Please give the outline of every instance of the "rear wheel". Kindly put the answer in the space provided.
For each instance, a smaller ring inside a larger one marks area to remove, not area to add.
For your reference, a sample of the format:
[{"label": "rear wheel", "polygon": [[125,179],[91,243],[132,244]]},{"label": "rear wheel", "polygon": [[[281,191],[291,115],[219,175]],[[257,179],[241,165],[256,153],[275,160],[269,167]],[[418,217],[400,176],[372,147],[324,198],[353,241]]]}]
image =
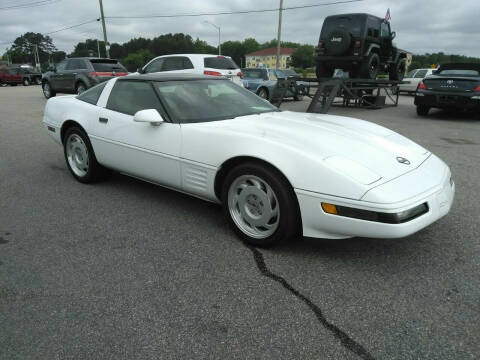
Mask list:
[{"label": "rear wheel", "polygon": [[36,79],[35,77],[35,84],[37,85],[41,85],[41,78],[37,77]]},{"label": "rear wheel", "polygon": [[255,246],[266,247],[275,245],[298,234],[299,230],[300,218],[297,201],[292,188],[280,173],[274,169],[262,164],[252,162],[239,165],[230,171],[225,179],[222,191],[222,198],[224,209],[230,224],[238,235],[246,242]]},{"label": "rear wheel", "polygon": [[421,116],[427,116],[429,112],[430,109],[431,108],[425,105],[417,105],[416,110],[418,115]]},{"label": "rear wheel", "polygon": [[56,96],[56,92],[52,89],[50,83],[47,81],[43,83],[42,88],[43,93],[46,99],[48,99],[52,97]]},{"label": "rear wheel", "polygon": [[109,173],[107,169],[106,169],[97,162],[94,152],[88,137],[82,129],[76,126],[68,128],[63,139],[64,149],[64,154],[68,168],[72,174],[79,182],[86,183],[92,183],[99,180]]},{"label": "rear wheel", "polygon": [[361,78],[372,79],[376,79],[379,70],[380,64],[380,59],[378,54],[374,53],[370,53],[366,60],[361,63],[359,71],[359,77]]},{"label": "rear wheel", "polygon": [[24,78],[22,82],[24,86],[29,86],[30,84],[30,82],[28,78]]},{"label": "rear wheel", "polygon": [[389,72],[389,76],[390,80],[401,81],[402,81],[405,75],[406,65],[406,58],[402,58],[398,60],[396,64],[390,66]]},{"label": "rear wheel", "polygon": [[257,93],[258,96],[266,100],[269,100],[269,94],[267,89],[262,87],[262,88],[259,89]]}]

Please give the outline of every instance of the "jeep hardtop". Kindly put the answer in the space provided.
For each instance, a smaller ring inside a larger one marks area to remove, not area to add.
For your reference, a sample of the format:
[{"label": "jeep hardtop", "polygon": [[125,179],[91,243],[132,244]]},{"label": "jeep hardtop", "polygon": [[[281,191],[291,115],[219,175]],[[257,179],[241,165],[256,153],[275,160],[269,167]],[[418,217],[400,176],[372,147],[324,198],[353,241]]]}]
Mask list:
[{"label": "jeep hardtop", "polygon": [[316,67],[317,78],[331,77],[335,69],[339,69],[350,72],[350,78],[376,79],[378,72],[382,70],[388,73],[390,80],[402,81],[406,67],[406,52],[395,47],[392,41],[397,34],[391,31],[390,23],[381,18],[368,14],[356,13],[328,16],[324,21],[317,49]]}]

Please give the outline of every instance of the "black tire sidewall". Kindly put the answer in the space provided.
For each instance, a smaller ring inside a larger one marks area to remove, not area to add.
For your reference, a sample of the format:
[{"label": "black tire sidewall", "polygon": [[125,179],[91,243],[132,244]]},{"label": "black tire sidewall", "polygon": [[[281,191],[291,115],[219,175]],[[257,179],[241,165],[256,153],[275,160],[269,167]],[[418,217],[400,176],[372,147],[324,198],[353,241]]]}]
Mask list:
[{"label": "black tire sidewall", "polygon": [[[266,100],[269,100],[269,95],[268,90],[262,87],[263,88],[259,89],[257,95]],[[265,95],[263,98],[261,95],[263,92]]]},{"label": "black tire sidewall", "polygon": [[[284,179],[283,175],[273,168],[260,163],[252,162],[237,165],[228,173],[223,184],[222,191],[222,202],[225,214],[230,225],[241,239],[248,244],[259,247],[270,247],[285,241],[300,233],[300,215],[297,198],[290,184]],[[263,239],[256,239],[249,236],[237,227],[230,213],[228,203],[228,192],[231,185],[238,177],[243,175],[254,175],[264,180],[272,188],[276,195],[280,206],[280,222],[276,231],[270,237]]]},{"label": "black tire sidewall", "polygon": [[[100,175],[100,167],[96,160],[93,148],[88,137],[84,131],[80,128],[76,126],[71,126],[73,127],[68,128],[64,136],[63,141],[64,155],[67,166],[70,172],[74,177],[77,180],[82,183],[91,183],[97,181]],[[68,161],[67,150],[66,151],[67,140],[72,134],[76,134],[80,136],[87,147],[89,162],[88,170],[85,176],[81,177],[75,174],[70,165]]]},{"label": "black tire sidewall", "polygon": [[22,82],[24,86],[26,86],[30,85],[30,82],[26,77]]},{"label": "black tire sidewall", "polygon": [[[362,64],[361,68],[360,77],[364,77],[370,79],[375,79],[378,75],[378,73],[380,65],[380,58],[378,54],[376,53],[370,53],[366,60]],[[377,66],[375,74],[375,76],[372,76],[372,74],[370,70],[370,66],[374,59],[376,59]]]},{"label": "black tire sidewall", "polygon": [[[42,93],[44,94],[45,98],[49,99],[50,98],[55,96],[56,94],[56,92],[52,90],[51,84],[47,81],[43,83],[42,84]],[[50,90],[50,93],[48,97],[46,95],[44,91],[44,86],[47,85],[48,85]]]},{"label": "black tire sidewall", "polygon": [[430,107],[423,105],[417,105],[416,110],[418,115],[421,116],[427,116],[430,109]]},{"label": "black tire sidewall", "polygon": [[82,82],[79,82],[76,87],[76,93],[79,94],[78,91],[80,87],[83,87],[83,91],[82,92],[86,91],[87,89],[86,85]]}]

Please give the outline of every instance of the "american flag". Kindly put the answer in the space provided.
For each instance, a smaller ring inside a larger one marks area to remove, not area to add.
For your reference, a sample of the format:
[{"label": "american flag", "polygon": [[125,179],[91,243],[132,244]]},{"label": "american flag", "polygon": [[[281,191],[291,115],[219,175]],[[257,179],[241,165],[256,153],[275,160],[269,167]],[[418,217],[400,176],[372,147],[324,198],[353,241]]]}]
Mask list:
[{"label": "american flag", "polygon": [[384,22],[388,22],[391,18],[390,11],[389,7],[387,10],[386,16],[385,14]]}]

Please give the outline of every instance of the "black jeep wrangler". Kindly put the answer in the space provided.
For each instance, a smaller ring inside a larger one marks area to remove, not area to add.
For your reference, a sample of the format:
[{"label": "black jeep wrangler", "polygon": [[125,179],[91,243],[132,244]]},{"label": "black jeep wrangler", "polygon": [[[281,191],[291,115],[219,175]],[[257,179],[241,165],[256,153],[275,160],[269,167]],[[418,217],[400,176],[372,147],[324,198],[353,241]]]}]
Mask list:
[{"label": "black jeep wrangler", "polygon": [[389,74],[390,80],[403,80],[406,67],[406,52],[395,47],[391,42],[395,37],[395,32],[391,32],[390,24],[383,19],[372,15],[359,13],[328,16],[324,21],[317,49],[317,59],[316,73],[318,78],[332,77],[334,70],[339,69],[349,72],[351,78],[375,79],[379,71],[383,70]]}]

